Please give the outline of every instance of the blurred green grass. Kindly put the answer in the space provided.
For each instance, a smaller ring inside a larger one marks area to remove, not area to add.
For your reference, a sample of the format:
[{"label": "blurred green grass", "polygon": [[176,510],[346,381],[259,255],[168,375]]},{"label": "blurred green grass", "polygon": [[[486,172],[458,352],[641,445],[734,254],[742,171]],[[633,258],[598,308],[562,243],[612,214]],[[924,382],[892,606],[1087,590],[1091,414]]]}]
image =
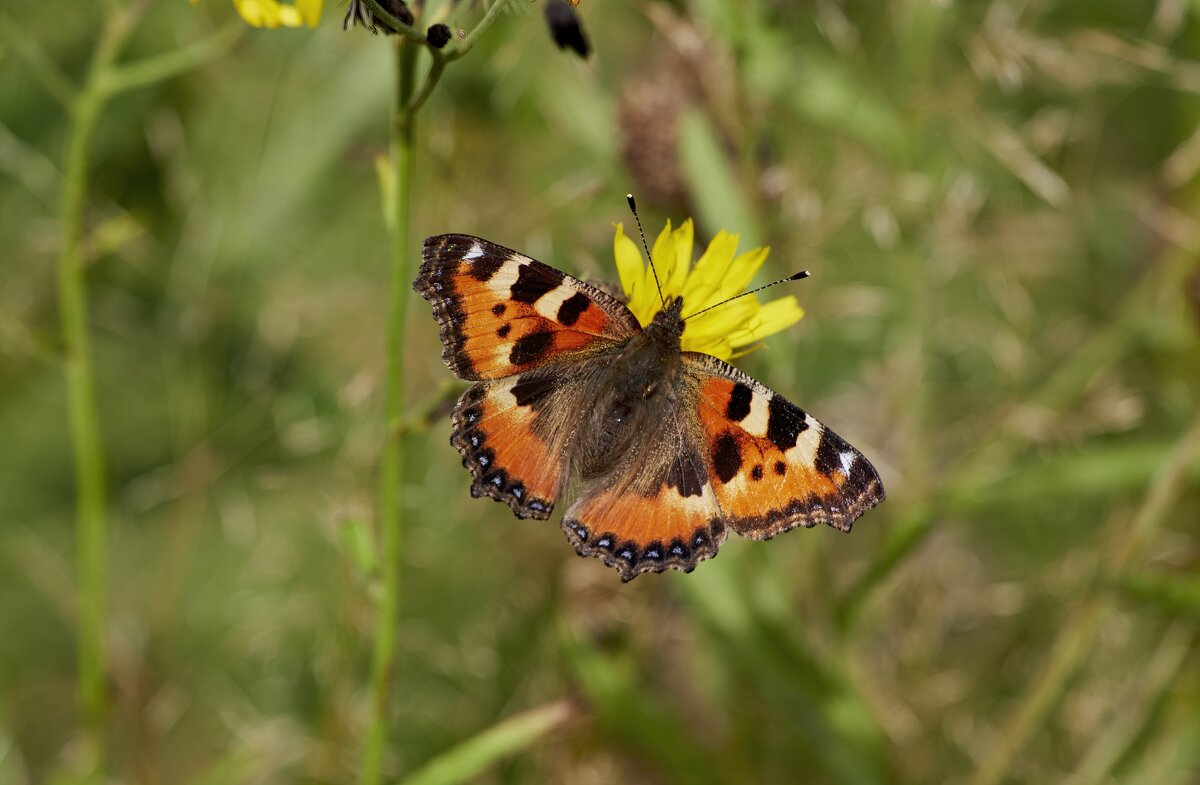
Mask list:
[{"label": "blurred green grass", "polygon": [[[694,1],[665,4],[587,0],[580,6],[597,54],[584,65],[553,48],[537,14],[509,14],[447,75],[421,118],[414,231],[477,233],[587,277],[612,278],[612,223],[626,221],[623,194],[636,191],[649,228],[695,214],[702,236],[725,228],[773,248],[763,280],[807,267],[815,276],[795,290],[809,316],[739,365],[814,413],[868,453],[884,475],[890,498],[846,536],[818,529],[759,543],[732,541],[693,574],[644,577],[625,587],[598,563],[575,558],[555,525],[516,521],[501,506],[470,498],[443,419],[413,428],[400,640],[388,773],[397,780],[479,734],[537,707],[572,706],[567,725],[476,777],[479,782],[1191,782],[1200,770],[1196,634],[1200,474],[1194,448],[1200,366],[1196,280],[1200,247],[1200,8],[1185,2]],[[87,218],[90,304],[112,512],[109,650],[111,777],[121,782],[353,781],[367,713],[366,675],[376,584],[369,547],[378,453],[388,251],[372,161],[386,150],[389,48],[365,33],[343,34],[333,6],[317,31],[246,32],[231,50],[197,70],[113,100],[98,125]],[[74,656],[73,482],[56,336],[57,181],[68,127],[61,106],[30,71],[30,41],[78,81],[94,45],[99,9],[49,0],[0,10],[0,420],[0,782],[51,781],[69,770],[79,742]],[[132,40],[128,59],[175,50],[217,34],[233,17],[226,2],[157,3]],[[447,389],[434,322],[418,303],[408,331],[410,399],[425,407]]]}]

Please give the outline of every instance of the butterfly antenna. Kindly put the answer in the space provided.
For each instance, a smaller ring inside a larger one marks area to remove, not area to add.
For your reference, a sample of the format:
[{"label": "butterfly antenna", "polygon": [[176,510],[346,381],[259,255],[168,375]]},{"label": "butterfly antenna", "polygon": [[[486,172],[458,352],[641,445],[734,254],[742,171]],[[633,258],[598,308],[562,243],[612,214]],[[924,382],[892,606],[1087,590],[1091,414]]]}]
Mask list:
[{"label": "butterfly antenna", "polygon": [[660,298],[660,300],[665,306],[665,299],[662,292],[661,287],[646,240],[640,219],[637,212],[635,200],[633,194],[627,194],[627,202],[633,214],[639,230],[639,234],[649,262]]},{"label": "butterfly antenna", "polygon": [[683,318],[684,321],[737,299],[751,295],[773,286],[791,281],[801,280],[810,276],[809,271],[801,271],[788,277],[772,282],[735,296],[715,304],[693,313]]}]

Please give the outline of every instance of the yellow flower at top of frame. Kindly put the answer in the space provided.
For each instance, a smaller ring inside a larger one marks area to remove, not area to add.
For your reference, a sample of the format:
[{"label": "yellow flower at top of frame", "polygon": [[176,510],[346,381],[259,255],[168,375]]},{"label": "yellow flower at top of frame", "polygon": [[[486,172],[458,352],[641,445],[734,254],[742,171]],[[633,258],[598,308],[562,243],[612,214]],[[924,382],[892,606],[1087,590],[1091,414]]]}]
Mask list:
[{"label": "yellow flower at top of frame", "polygon": [[[682,338],[682,350],[702,352],[727,360],[752,350],[759,341],[798,322],[805,313],[791,294],[761,304],[756,295],[742,297],[705,313],[699,312],[743,293],[768,256],[769,248],[757,248],[737,254],[738,236],[720,230],[693,266],[692,261],[694,233],[693,223],[690,218],[673,231],[669,220],[650,250],[664,298],[683,297],[686,322]],[[639,248],[618,223],[614,243],[614,255],[621,285],[629,299],[628,306],[643,327],[648,326],[662,306],[654,274],[644,262]]]},{"label": "yellow flower at top of frame", "polygon": [[[316,27],[322,13],[323,0],[294,0],[294,3],[282,3],[277,0],[232,0],[234,7],[242,18],[249,24],[255,27],[271,28],[308,26]],[[194,4],[199,0],[190,0]]]}]

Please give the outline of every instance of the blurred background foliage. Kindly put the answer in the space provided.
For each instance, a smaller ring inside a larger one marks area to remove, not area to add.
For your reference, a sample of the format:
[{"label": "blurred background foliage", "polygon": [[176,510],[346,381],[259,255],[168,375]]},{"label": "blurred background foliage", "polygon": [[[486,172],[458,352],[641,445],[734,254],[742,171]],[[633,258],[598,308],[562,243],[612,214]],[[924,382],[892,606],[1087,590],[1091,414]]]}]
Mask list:
[{"label": "blurred background foliage", "polygon": [[[763,279],[807,267],[815,276],[795,289],[808,318],[738,364],[846,435],[880,467],[890,498],[845,536],[830,529],[799,531],[765,544],[733,539],[692,575],[646,576],[624,587],[600,562],[575,558],[555,523],[516,521],[502,506],[469,497],[442,406],[454,387],[424,302],[413,305],[407,336],[411,440],[398,661],[386,770],[396,780],[442,754],[426,782],[461,781],[474,753],[489,762],[471,782],[670,783],[1185,783],[1200,777],[1200,406],[1200,5],[1192,0],[582,0],[594,55],[585,63],[553,47],[536,4],[518,3],[444,79],[420,118],[414,232],[480,234],[583,276],[613,279],[612,224],[628,220],[623,195],[635,191],[650,229],[694,214],[703,239],[722,227],[773,248]],[[358,772],[378,561],[373,532],[389,256],[374,159],[386,150],[392,67],[386,39],[342,31],[332,4],[318,30],[244,31],[228,2],[161,0],[130,39],[126,59],[177,51],[233,26],[228,50],[186,74],[117,96],[98,121],[86,215],[89,298],[111,514],[108,648],[110,778],[129,783],[353,782]],[[0,8],[0,751],[0,782],[61,781],[78,752],[72,472],[54,279],[66,115],[38,55],[79,80],[95,44],[100,8],[68,0],[39,0]]]}]

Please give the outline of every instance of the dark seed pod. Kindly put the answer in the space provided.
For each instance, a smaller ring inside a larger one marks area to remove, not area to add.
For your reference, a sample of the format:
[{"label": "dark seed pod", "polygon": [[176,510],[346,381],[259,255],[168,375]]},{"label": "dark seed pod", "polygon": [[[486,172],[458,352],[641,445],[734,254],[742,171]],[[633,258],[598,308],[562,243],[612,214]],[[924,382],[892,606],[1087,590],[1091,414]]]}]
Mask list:
[{"label": "dark seed pod", "polygon": [[576,52],[580,57],[587,58],[589,51],[589,43],[583,30],[581,21],[572,5],[565,0],[548,0],[545,9],[545,16],[552,38],[560,49],[569,48]]},{"label": "dark seed pod", "polygon": [[450,40],[452,35],[449,27],[444,24],[435,24],[429,28],[426,35],[426,39],[429,45],[436,49],[442,49]]}]

